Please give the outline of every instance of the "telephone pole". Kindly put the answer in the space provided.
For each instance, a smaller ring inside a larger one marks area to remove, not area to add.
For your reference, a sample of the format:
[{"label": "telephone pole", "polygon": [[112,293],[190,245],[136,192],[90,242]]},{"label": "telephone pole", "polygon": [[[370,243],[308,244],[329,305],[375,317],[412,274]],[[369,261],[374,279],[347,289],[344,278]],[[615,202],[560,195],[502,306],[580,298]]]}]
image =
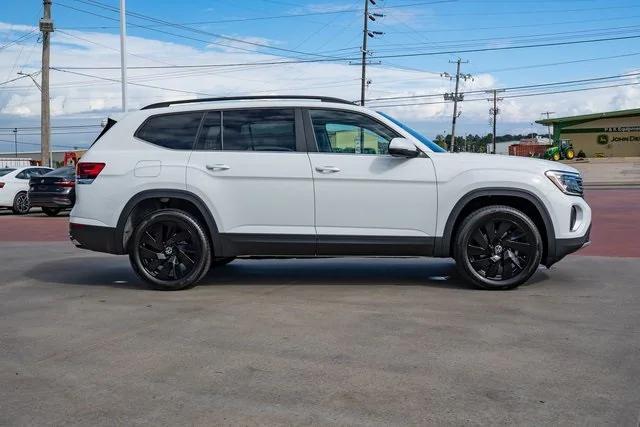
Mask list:
[{"label": "telephone pole", "polygon": [[127,112],[128,107],[127,102],[127,61],[126,54],[127,56],[126,37],[126,15],[125,0],[120,0],[120,42],[121,64],[121,77],[122,99],[122,106],[123,112]]},{"label": "telephone pole", "polygon": [[455,77],[449,76],[447,72],[442,74],[450,78],[455,78],[455,89],[454,93],[448,93],[444,94],[444,100],[453,100],[454,106],[453,111],[451,136],[450,151],[453,152],[455,151],[455,130],[457,118],[459,114],[457,110],[457,103],[463,101],[464,97],[464,93],[459,93],[459,85],[460,77],[466,81],[472,77],[470,74],[461,74],[460,71],[461,63],[467,63],[470,61],[462,61],[459,57],[457,61],[449,61],[449,63],[455,63],[457,64]]},{"label": "telephone pole", "polygon": [[376,0],[364,0],[363,30],[363,40],[361,50],[362,55],[361,70],[361,88],[360,105],[365,106],[365,93],[368,82],[366,75],[367,56],[369,53],[367,43],[368,45],[368,37],[373,38],[377,35],[382,35],[384,32],[376,31],[369,31],[368,26],[369,20],[376,21],[376,18],[380,18],[385,15],[378,13],[369,13],[369,3],[376,6]]},{"label": "telephone pole", "polygon": [[41,162],[43,166],[51,166],[50,151],[50,107],[49,84],[50,58],[50,33],[54,31],[53,22],[51,18],[51,0],[43,0],[43,16],[39,22],[39,28],[42,33],[42,53],[41,98]]},{"label": "telephone pole", "polygon": [[492,117],[492,124],[493,128],[492,135],[492,154],[496,154],[496,128],[497,116],[499,113],[499,109],[497,106],[497,102],[503,100],[503,98],[498,98],[497,95],[498,92],[503,92],[503,90],[492,89],[492,91],[488,91],[488,93],[493,93],[493,98],[488,100],[493,102],[493,106],[490,110],[490,114]]},{"label": "telephone pole", "polygon": [[[551,126],[548,122],[547,126],[549,141],[552,145],[553,143],[553,139],[551,133]],[[542,112],[541,115],[546,115],[547,120],[549,120],[551,114],[555,114],[555,112],[552,112],[548,111],[546,112]]]}]

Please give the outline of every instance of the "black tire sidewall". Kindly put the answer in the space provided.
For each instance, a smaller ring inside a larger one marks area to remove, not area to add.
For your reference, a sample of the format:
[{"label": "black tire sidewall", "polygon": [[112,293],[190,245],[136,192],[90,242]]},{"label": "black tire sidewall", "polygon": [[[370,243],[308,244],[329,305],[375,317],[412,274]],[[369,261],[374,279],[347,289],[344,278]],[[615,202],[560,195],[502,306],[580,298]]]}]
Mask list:
[{"label": "black tire sidewall", "polygon": [[[489,206],[473,212],[462,224],[457,235],[454,250],[454,256],[459,270],[465,278],[479,288],[491,290],[501,290],[512,289],[527,281],[536,271],[542,258],[543,242],[539,231],[534,222],[524,213],[514,208],[506,206]],[[482,222],[486,221],[488,217],[492,219],[504,218],[515,222],[522,227],[528,229],[533,235],[536,242],[536,252],[526,269],[509,279],[505,280],[492,280],[483,277],[473,269],[467,255],[467,246],[470,236]]]},{"label": "black tire sidewall", "polygon": [[[156,290],[171,291],[186,289],[190,288],[196,285],[209,270],[211,263],[211,246],[205,230],[199,222],[189,214],[183,211],[172,209],[164,209],[150,214],[141,221],[136,227],[129,243],[129,255],[131,263],[137,275],[142,279],[151,287]],[[138,253],[137,248],[143,233],[149,225],[165,220],[181,222],[192,231],[193,236],[197,237],[201,248],[200,258],[192,272],[182,279],[174,281],[166,281],[157,279],[146,270],[143,265]]]}]

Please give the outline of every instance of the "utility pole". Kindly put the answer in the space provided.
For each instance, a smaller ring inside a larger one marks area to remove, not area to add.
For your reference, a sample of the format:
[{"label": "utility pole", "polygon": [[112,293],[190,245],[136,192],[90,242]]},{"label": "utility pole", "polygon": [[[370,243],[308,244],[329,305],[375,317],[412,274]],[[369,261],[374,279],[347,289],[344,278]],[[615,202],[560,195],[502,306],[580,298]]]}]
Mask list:
[{"label": "utility pole", "polygon": [[127,102],[127,61],[126,54],[127,56],[126,37],[126,9],[125,0],[120,0],[120,42],[121,64],[121,75],[122,97],[122,106],[123,112],[127,112],[128,107]]},{"label": "utility pole", "polygon": [[360,105],[363,106],[365,105],[366,74],[367,51],[368,33],[368,20],[369,0],[364,0],[363,30],[363,39],[361,51],[362,55],[361,74],[361,90]]},{"label": "utility pole", "polygon": [[448,93],[444,94],[444,100],[453,100],[454,104],[452,122],[451,140],[450,147],[450,151],[453,152],[455,151],[455,130],[457,118],[459,114],[457,110],[457,103],[463,101],[464,97],[464,93],[459,93],[459,84],[460,78],[466,80],[471,78],[471,74],[461,74],[460,71],[461,63],[468,63],[468,61],[463,61],[459,58],[455,61],[449,61],[449,63],[455,63],[457,64],[455,77],[451,77],[448,73],[444,73],[441,75],[451,78],[455,78],[455,89],[454,93]]},{"label": "utility pole", "polygon": [[369,31],[368,25],[369,20],[376,21],[376,18],[380,18],[385,15],[378,13],[369,13],[369,3],[376,6],[376,0],[364,0],[363,30],[363,40],[361,50],[362,55],[361,70],[361,88],[360,105],[365,106],[365,93],[368,83],[366,75],[367,56],[369,53],[367,44],[368,40],[368,37],[373,38],[377,35],[382,35],[384,32],[376,31]]},{"label": "utility pole", "polygon": [[[497,102],[503,100],[503,98],[498,98],[496,94],[500,91],[494,88],[492,91],[488,91],[488,93],[493,93],[493,98],[488,100],[493,102],[493,106],[490,110],[490,114],[492,117],[492,125],[493,129],[492,134],[492,154],[496,154],[496,128],[497,116],[499,113],[499,109],[497,106]],[[500,92],[504,92],[501,89]]]},{"label": "utility pole", "polygon": [[15,157],[18,158],[18,147],[17,136],[18,130],[19,129],[15,128],[13,130],[14,135],[15,153]]},{"label": "utility pole", "polygon": [[52,0],[43,0],[43,16],[39,22],[39,28],[42,33],[42,53],[41,98],[41,162],[43,166],[50,166],[51,161],[50,156],[50,107],[49,84],[50,58],[50,33],[54,31],[53,22],[51,18],[51,8]]},{"label": "utility pole", "polygon": [[[547,125],[547,126],[549,141],[553,146],[553,138],[551,134],[551,126],[549,122]],[[551,114],[555,114],[555,112],[552,112],[548,111],[546,112],[542,112],[541,115],[546,115],[547,120],[549,120]]]}]

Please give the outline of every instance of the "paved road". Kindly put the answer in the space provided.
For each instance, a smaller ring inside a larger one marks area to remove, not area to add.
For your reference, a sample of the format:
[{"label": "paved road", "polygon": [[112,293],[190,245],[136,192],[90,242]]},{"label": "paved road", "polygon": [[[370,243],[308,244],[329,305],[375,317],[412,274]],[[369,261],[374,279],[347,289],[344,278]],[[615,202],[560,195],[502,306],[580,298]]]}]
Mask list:
[{"label": "paved road", "polygon": [[77,425],[150,424],[157,425],[288,424],[391,425],[435,424],[636,425],[640,403],[640,289],[637,285],[640,263],[633,258],[570,257],[549,271],[541,269],[529,285],[510,292],[472,291],[458,280],[449,261],[423,259],[239,261],[210,274],[203,285],[186,292],[166,293],[144,290],[132,274],[126,258],[79,251],[66,242],[42,244],[24,243],[3,244],[0,248],[4,281],[0,287],[0,425],[72,424]]},{"label": "paved road", "polygon": [[588,251],[604,251],[617,257],[571,256],[549,270],[540,269],[529,284],[509,293],[474,291],[460,281],[450,260],[388,259],[237,261],[208,275],[203,285],[186,292],[166,293],[145,290],[130,270],[127,258],[76,250],[66,239],[66,218],[48,218],[37,212],[25,217],[0,216],[0,425],[103,425],[124,424],[185,425],[331,424],[346,425],[487,424],[638,425],[640,409],[640,265],[638,247],[627,243],[639,235],[638,223],[628,220],[638,208],[637,190],[605,190],[586,194],[595,209],[594,244]]}]

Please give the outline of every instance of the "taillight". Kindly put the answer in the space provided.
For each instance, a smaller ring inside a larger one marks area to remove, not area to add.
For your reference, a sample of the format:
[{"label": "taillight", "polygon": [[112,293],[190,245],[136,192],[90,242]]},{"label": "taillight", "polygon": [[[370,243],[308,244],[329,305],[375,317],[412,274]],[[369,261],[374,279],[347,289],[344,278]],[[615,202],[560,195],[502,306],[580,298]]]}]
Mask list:
[{"label": "taillight", "polygon": [[91,184],[93,181],[100,173],[105,167],[105,163],[78,162],[76,176],[78,184]]},{"label": "taillight", "polygon": [[5,184],[4,182],[0,182],[0,188],[3,188]]},{"label": "taillight", "polygon": [[75,181],[71,180],[64,180],[56,182],[56,185],[58,185],[62,187],[74,187],[75,185]]}]

